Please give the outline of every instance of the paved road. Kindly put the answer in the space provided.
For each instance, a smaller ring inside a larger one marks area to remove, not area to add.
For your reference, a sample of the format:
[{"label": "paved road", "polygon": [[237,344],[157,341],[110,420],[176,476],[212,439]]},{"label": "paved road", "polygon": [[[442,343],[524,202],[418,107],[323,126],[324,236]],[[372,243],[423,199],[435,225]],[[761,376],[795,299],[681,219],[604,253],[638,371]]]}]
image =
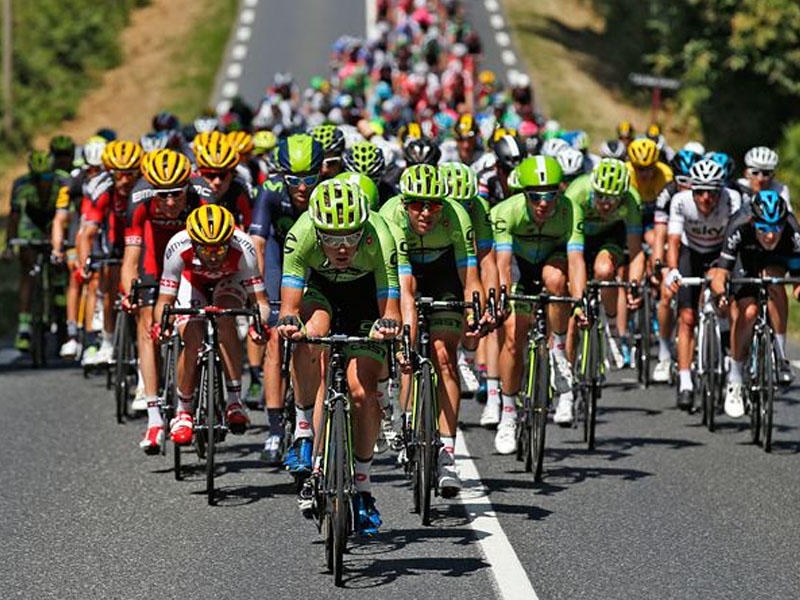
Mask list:
[{"label": "paved road", "polygon": [[[1,598],[129,598],[157,592],[166,597],[203,593],[208,597],[295,597],[300,591],[323,590],[327,597],[429,597],[433,585],[448,597],[495,598],[494,566],[483,554],[480,543],[497,544],[502,536],[483,525],[472,528],[480,516],[500,525],[540,598],[791,598],[800,585],[797,565],[800,481],[798,388],[794,388],[777,404],[775,450],[771,456],[750,445],[744,423],[723,419],[718,433],[708,434],[695,418],[675,410],[673,391],[657,387],[645,394],[632,386],[615,385],[604,391],[599,418],[597,451],[587,454],[574,430],[549,427],[544,482],[536,485],[512,458],[492,454],[492,433],[477,427],[480,406],[466,399],[462,417],[464,439],[480,476],[464,493],[464,502],[437,500],[434,526],[422,527],[410,510],[410,495],[403,475],[386,455],[378,459],[375,471],[376,493],[386,525],[374,540],[356,540],[347,558],[346,590],[335,590],[322,565],[322,549],[315,528],[297,513],[291,483],[284,473],[267,471],[257,461],[263,434],[263,413],[255,413],[255,428],[243,437],[227,439],[220,459],[222,498],[217,508],[206,506],[202,471],[175,482],[169,457],[145,457],[136,447],[145,423],[115,424],[111,397],[100,379],[85,380],[77,369],[61,368],[39,371],[6,368],[1,373],[0,404],[4,453],[0,474],[0,560],[5,567],[0,583]],[[482,505],[478,486],[485,486],[491,506]]]}]

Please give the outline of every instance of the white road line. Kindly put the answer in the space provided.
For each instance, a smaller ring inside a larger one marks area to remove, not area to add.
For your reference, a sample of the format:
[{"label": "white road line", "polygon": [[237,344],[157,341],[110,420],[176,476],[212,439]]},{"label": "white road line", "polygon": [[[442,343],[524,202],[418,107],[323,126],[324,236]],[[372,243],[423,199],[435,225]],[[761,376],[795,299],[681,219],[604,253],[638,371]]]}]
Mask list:
[{"label": "white road line", "polygon": [[507,47],[510,43],[510,38],[509,34],[504,31],[500,31],[495,34],[495,39],[498,45],[502,47]]},{"label": "white road line", "polygon": [[504,533],[481,480],[477,469],[469,454],[465,441],[463,432],[459,431],[456,438],[456,450],[460,472],[464,482],[464,487],[458,496],[469,517],[471,528],[479,535],[478,540],[483,556],[490,566],[500,598],[504,600],[538,600],[536,593],[510,542]]},{"label": "white road line", "polygon": [[252,32],[250,27],[243,26],[237,29],[236,37],[238,41],[243,42],[247,42],[251,38]]},{"label": "white road line", "polygon": [[484,5],[487,11],[491,13],[496,12],[498,11],[499,7],[497,0],[485,0]]},{"label": "white road line", "polygon": [[800,370],[800,360],[793,360],[789,362],[791,363],[791,365]]},{"label": "white road line", "polygon": [[365,0],[365,16],[366,20],[365,27],[366,38],[369,39],[374,36],[377,16],[377,2],[374,0]]},{"label": "white road line", "polygon": [[238,84],[233,81],[226,81],[222,87],[221,96],[229,99],[234,97],[238,92]]},{"label": "white road line", "polygon": [[248,47],[244,44],[236,44],[232,49],[231,54],[231,58],[235,60],[240,61],[244,59],[247,55],[248,51]]},{"label": "white road line", "polygon": [[228,65],[226,72],[229,79],[237,79],[241,76],[243,69],[242,64],[238,62],[233,62]]},{"label": "white road line", "polygon": [[244,4],[246,7],[253,8],[258,4],[258,0],[244,0]]},{"label": "white road line", "polygon": [[215,108],[216,112],[221,115],[228,113],[232,105],[231,101],[227,99],[224,99],[217,103]]},{"label": "white road line", "polygon": [[517,60],[515,54],[510,50],[504,50],[501,55],[502,62],[506,65],[509,66],[516,64]]},{"label": "white road line", "polygon": [[255,21],[256,15],[255,10],[248,8],[241,11],[239,18],[240,22],[245,25],[251,25]]},{"label": "white road line", "polygon": [[502,16],[498,14],[492,14],[489,20],[491,25],[494,29],[502,29],[505,25],[504,20]]}]

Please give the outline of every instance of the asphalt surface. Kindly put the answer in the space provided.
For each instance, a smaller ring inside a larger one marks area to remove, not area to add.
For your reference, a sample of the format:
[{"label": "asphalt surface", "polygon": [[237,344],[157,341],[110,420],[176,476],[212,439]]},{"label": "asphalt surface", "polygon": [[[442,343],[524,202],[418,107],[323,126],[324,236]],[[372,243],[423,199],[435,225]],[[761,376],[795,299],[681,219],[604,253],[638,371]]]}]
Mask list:
[{"label": "asphalt surface", "polygon": [[[452,598],[497,598],[493,570],[477,543],[489,534],[470,528],[476,516],[486,516],[486,506],[471,502],[472,490],[465,491],[466,504],[436,499],[434,525],[424,528],[411,510],[411,496],[404,476],[388,454],[378,457],[374,470],[375,492],[385,525],[374,539],[354,539],[346,559],[345,589],[336,589],[324,568],[322,544],[314,526],[297,512],[292,481],[285,473],[264,468],[257,457],[264,435],[264,414],[253,413],[254,427],[242,437],[228,436],[219,456],[219,505],[206,505],[202,464],[193,457],[185,481],[174,481],[171,457],[147,457],[136,447],[145,426],[143,418],[121,425],[115,423],[112,397],[100,377],[85,379],[79,369],[63,367],[34,371],[21,364],[1,370],[0,404],[4,453],[0,471],[0,562],[0,598],[130,598],[144,594],[292,598],[312,590],[323,590],[327,597],[429,597],[433,588]],[[469,398],[464,401],[460,426],[481,481],[466,481],[467,487],[486,486],[495,516],[540,598],[794,598],[800,583],[797,567],[800,479],[798,387],[788,389],[777,404],[774,450],[770,456],[750,443],[746,423],[721,417],[718,432],[710,434],[695,417],[674,409],[674,391],[660,385],[645,392],[624,382],[631,372],[614,373],[600,403],[596,452],[586,452],[577,430],[548,426],[544,480],[537,485],[513,458],[493,454],[493,433],[477,426],[481,406]]]}]

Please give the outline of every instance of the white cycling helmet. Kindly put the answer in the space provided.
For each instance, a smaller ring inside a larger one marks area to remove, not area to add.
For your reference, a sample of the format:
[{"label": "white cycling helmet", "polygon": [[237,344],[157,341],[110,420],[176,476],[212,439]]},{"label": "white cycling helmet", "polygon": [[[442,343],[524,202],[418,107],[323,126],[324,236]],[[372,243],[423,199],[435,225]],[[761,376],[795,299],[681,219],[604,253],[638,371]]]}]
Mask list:
[{"label": "white cycling helmet", "polygon": [[689,177],[692,190],[718,190],[723,187],[726,176],[724,168],[715,161],[708,159],[703,159],[691,166]]},{"label": "white cycling helmet", "polygon": [[611,140],[606,140],[601,144],[599,152],[602,158],[615,158],[624,161],[627,157],[627,152],[625,144],[616,139]]},{"label": "white cycling helmet", "polygon": [[747,168],[758,169],[774,171],[778,164],[778,157],[777,153],[768,147],[760,146],[751,148],[745,155],[744,162]]},{"label": "white cycling helmet", "polygon": [[102,156],[107,143],[105,139],[99,136],[93,136],[84,145],[82,151],[84,160],[87,165],[94,166],[102,166],[103,164]]},{"label": "white cycling helmet", "polygon": [[569,143],[560,138],[553,137],[548,139],[543,142],[539,151],[540,155],[549,156],[555,158],[562,149],[570,147]]},{"label": "white cycling helmet", "polygon": [[682,150],[686,150],[702,155],[704,155],[706,151],[704,145],[699,142],[695,141],[688,141],[682,148]]},{"label": "white cycling helmet", "polygon": [[584,158],[583,153],[579,150],[569,146],[568,146],[561,149],[555,157],[562,169],[563,175],[566,177],[571,177],[582,173]]}]

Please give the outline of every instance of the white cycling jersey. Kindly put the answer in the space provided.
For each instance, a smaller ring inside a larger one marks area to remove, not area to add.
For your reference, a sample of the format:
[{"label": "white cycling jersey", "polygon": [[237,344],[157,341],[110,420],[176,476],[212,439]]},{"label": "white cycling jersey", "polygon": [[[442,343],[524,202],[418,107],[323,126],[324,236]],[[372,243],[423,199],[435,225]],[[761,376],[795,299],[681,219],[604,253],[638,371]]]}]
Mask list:
[{"label": "white cycling jersey", "polygon": [[702,215],[698,209],[691,190],[682,191],[672,196],[668,226],[668,235],[681,235],[681,244],[701,253],[709,253],[719,250],[724,240],[724,234],[731,217],[741,207],[741,197],[739,193],[728,188],[723,188],[720,199],[712,213],[708,215]]}]

